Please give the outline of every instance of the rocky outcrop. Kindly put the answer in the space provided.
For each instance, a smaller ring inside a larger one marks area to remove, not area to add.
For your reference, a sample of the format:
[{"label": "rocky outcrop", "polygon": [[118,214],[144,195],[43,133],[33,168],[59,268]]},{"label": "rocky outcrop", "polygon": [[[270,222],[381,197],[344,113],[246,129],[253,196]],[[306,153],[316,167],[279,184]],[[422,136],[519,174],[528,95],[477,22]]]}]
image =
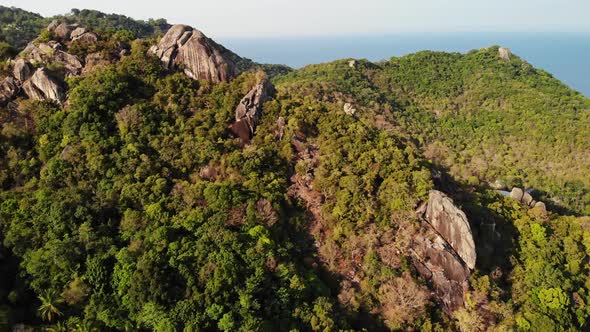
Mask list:
[{"label": "rocky outcrop", "polygon": [[423,219],[423,226],[421,231],[415,238],[412,245],[414,265],[420,274],[431,283],[434,289],[445,308],[452,311],[464,305],[464,295],[468,288],[468,282],[471,270],[475,267],[476,256],[475,245],[469,223],[465,213],[456,206],[451,198],[439,191],[431,190],[428,202],[417,209],[417,213]]},{"label": "rocky outcrop", "polygon": [[509,61],[510,61],[511,56],[511,52],[510,49],[504,47],[500,47],[498,50],[499,54],[499,57],[504,60]]},{"label": "rocky outcrop", "polygon": [[66,98],[62,87],[49,73],[45,68],[39,68],[30,79],[23,84],[23,88],[26,94],[31,98],[37,100],[49,100],[60,103]]},{"label": "rocky outcrop", "polygon": [[256,125],[261,115],[263,105],[271,96],[274,92],[274,88],[268,79],[264,78],[246,94],[239,103],[235,111],[235,121],[231,127],[232,131],[237,137],[241,138],[243,142],[248,143],[253,135],[255,130]]},{"label": "rocky outcrop", "polygon": [[432,190],[429,195],[429,202],[426,210],[425,217],[428,222],[454,250],[470,270],[475,267],[476,256],[474,240],[468,220],[464,212],[458,208],[450,198],[440,191]]},{"label": "rocky outcrop", "polygon": [[0,83],[0,105],[4,105],[13,99],[20,90],[18,83],[14,78],[10,77],[5,77]]},{"label": "rocky outcrop", "polygon": [[194,79],[201,79],[216,83],[229,80],[238,74],[237,66],[232,59],[237,56],[207,37],[200,31],[185,25],[175,25],[171,27],[158,44],[150,49],[150,53],[155,54],[162,62],[167,69],[182,68],[186,75]]},{"label": "rocky outcrop", "polygon": [[40,43],[37,45],[30,43],[21,54],[24,59],[32,63],[39,64],[57,63],[61,64],[68,76],[74,75],[78,75],[81,73],[83,66],[82,60],[77,57],[62,50],[63,46],[59,43],[55,42],[50,42],[48,43]]}]

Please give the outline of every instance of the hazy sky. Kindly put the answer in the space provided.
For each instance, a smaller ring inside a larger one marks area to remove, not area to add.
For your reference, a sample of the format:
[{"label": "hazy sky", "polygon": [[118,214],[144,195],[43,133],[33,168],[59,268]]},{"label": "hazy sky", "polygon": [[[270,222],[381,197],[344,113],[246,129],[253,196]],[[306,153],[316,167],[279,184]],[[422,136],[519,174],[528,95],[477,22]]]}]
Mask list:
[{"label": "hazy sky", "polygon": [[14,6],[46,15],[66,13],[72,8],[84,8],[95,9],[110,13],[118,13],[140,19],[164,17],[171,23],[183,23],[192,25],[215,37],[252,37],[275,36],[344,35],[353,33],[440,32],[486,31],[505,32],[522,31],[545,32],[551,31],[570,32],[590,32],[590,0],[354,0],[160,0],[156,1],[102,0],[75,1],[71,0],[0,0],[1,5]]}]

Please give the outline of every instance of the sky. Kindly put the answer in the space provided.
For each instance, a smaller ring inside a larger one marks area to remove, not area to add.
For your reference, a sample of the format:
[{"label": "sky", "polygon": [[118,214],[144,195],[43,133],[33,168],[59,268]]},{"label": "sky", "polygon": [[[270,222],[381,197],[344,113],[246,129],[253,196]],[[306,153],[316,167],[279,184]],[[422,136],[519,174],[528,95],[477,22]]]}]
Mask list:
[{"label": "sky", "polygon": [[18,7],[47,16],[66,13],[72,8],[85,9],[94,9],[109,13],[117,13],[139,19],[165,18],[171,23],[182,23],[196,27],[213,37],[252,37],[331,36],[357,34],[381,34],[411,32],[590,32],[590,0],[353,0],[170,0],[166,1],[110,0],[0,0],[1,5]]}]

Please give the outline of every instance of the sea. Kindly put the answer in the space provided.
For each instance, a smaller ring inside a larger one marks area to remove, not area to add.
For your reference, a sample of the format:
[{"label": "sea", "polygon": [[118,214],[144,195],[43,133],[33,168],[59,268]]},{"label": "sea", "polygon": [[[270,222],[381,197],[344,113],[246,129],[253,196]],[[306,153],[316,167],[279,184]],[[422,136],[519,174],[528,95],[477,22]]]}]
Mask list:
[{"label": "sea", "polygon": [[216,38],[224,45],[238,54],[260,63],[283,64],[295,68],[300,68],[309,64],[327,62],[345,58],[367,59],[373,61],[386,60],[394,56],[401,56],[424,50],[455,52],[465,53],[471,50],[497,45],[510,48],[512,52],[537,67],[545,70],[572,88],[590,98],[590,33],[473,33],[407,33],[376,35],[358,35],[330,37],[240,38]]}]

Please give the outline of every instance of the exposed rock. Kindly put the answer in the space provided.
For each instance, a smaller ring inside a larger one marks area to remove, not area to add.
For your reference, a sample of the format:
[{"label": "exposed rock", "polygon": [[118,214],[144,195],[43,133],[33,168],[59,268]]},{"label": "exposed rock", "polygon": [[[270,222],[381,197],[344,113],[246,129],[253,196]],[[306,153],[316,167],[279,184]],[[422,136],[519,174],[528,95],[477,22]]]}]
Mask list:
[{"label": "exposed rock", "polygon": [[469,271],[462,261],[448,245],[442,237],[430,230],[426,230],[425,233],[417,237],[413,245],[414,259],[414,264],[420,274],[427,280],[431,282],[434,289],[445,308],[451,311],[464,306],[464,296],[465,292],[468,287]]},{"label": "exposed rock", "polygon": [[535,209],[539,209],[545,212],[546,212],[546,206],[544,202],[539,202],[541,201],[537,202],[536,202],[534,206]]},{"label": "exposed rock", "polygon": [[33,99],[40,100],[49,100],[61,103],[65,97],[62,86],[52,77],[45,68],[39,68],[28,81],[23,84],[23,88],[28,96]]},{"label": "exposed rock", "polygon": [[507,61],[510,61],[511,53],[510,49],[504,47],[500,47],[498,50],[500,58]]},{"label": "exposed rock", "polygon": [[349,60],[348,63],[349,67],[354,68],[355,68],[356,64],[356,60],[352,59],[354,60]]},{"label": "exposed rock", "polygon": [[13,99],[20,90],[18,83],[14,78],[10,77],[5,77],[0,83],[0,105],[4,105]]},{"label": "exposed rock", "polygon": [[28,63],[23,59],[18,59],[14,61],[13,66],[13,76],[18,80],[22,82],[23,82],[27,79],[28,79],[31,73],[31,69]]},{"label": "exposed rock", "polygon": [[464,296],[468,288],[468,282],[470,274],[470,269],[474,269],[476,256],[474,241],[466,215],[456,206],[450,198],[440,191],[431,190],[428,202],[420,205],[416,210],[417,215],[424,217],[423,226],[419,234],[415,236],[412,242],[412,249],[413,263],[417,270],[433,287],[445,310],[452,311],[464,306]]},{"label": "exposed rock", "polygon": [[533,198],[530,193],[525,191],[521,200],[521,202],[529,206],[530,206],[533,201]]},{"label": "exposed rock", "polygon": [[47,30],[52,32],[56,29],[59,24],[60,23],[56,20],[54,20],[47,26]]},{"label": "exposed rock", "polygon": [[524,192],[522,189],[515,187],[511,190],[510,197],[520,202],[522,199],[523,198]]},{"label": "exposed rock", "polygon": [[77,75],[81,73],[83,66],[82,62],[77,56],[64,52],[65,51],[55,50],[53,56],[53,61],[61,63],[66,71],[70,75]]},{"label": "exposed rock", "polygon": [[47,43],[39,43],[37,46],[33,43],[29,43],[25,49],[21,53],[24,59],[28,60],[34,63],[41,63],[52,57],[54,50],[52,46]]},{"label": "exposed rock", "polygon": [[71,32],[70,37],[73,41],[76,38],[80,37],[82,35],[88,31],[85,28],[81,27],[77,27]]},{"label": "exposed rock", "polygon": [[284,117],[280,116],[279,116],[277,120],[277,136],[278,140],[281,140],[284,134],[284,128],[286,124],[286,121]]},{"label": "exposed rock", "polygon": [[83,67],[82,61],[76,56],[61,50],[62,46],[60,43],[54,42],[49,42],[47,43],[41,43],[38,45],[31,43],[21,53],[24,59],[36,64],[58,63],[62,65],[68,75],[79,75]]},{"label": "exposed rock", "polygon": [[348,103],[345,103],[343,109],[346,114],[351,116],[355,114],[356,113],[356,109],[354,108],[352,104]]},{"label": "exposed rock", "polygon": [[496,190],[503,190],[507,189],[507,187],[506,183],[502,180],[499,180],[499,179],[493,182],[494,183],[489,183],[490,187]]},{"label": "exposed rock", "polygon": [[268,79],[264,78],[242,98],[235,111],[235,122],[231,128],[235,135],[241,138],[244,142],[248,143],[254,132],[255,128],[261,114],[263,104],[269,99],[272,93],[274,93],[274,88]]},{"label": "exposed rock", "polygon": [[151,48],[150,53],[155,54],[162,62],[167,69],[177,68],[179,67],[183,68],[186,75],[194,79],[202,79],[216,83],[223,81],[228,81],[237,75],[238,71],[232,58],[237,56],[207,37],[200,31],[185,25],[173,25],[160,41],[157,46]]},{"label": "exposed rock", "polygon": [[98,35],[92,32],[86,32],[76,37],[72,37],[72,41],[77,41],[86,44],[96,44],[98,41]]},{"label": "exposed rock", "polygon": [[52,31],[54,33],[56,37],[62,40],[66,40],[70,39],[71,34],[77,27],[77,25],[71,25],[64,22],[60,24]]},{"label": "exposed rock", "polygon": [[464,212],[458,208],[450,198],[440,191],[432,190],[429,196],[429,201],[425,215],[426,220],[430,223],[437,232],[453,249],[463,261],[469,269],[474,269],[476,258],[475,244],[468,220]]}]

